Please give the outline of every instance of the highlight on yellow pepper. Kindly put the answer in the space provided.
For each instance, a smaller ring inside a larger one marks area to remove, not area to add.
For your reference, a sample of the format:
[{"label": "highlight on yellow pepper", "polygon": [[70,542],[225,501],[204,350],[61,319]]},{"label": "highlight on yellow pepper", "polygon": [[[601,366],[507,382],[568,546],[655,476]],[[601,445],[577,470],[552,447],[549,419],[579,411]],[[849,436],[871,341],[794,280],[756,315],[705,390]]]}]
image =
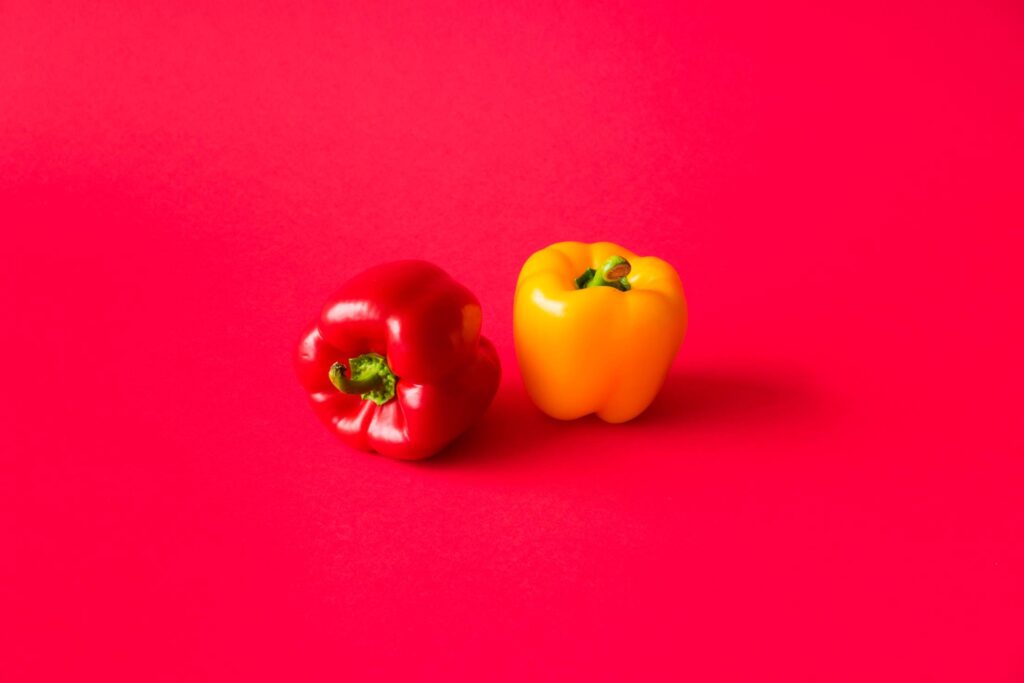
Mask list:
[{"label": "highlight on yellow pepper", "polygon": [[614,243],[559,242],[532,254],[522,268],[517,283],[514,302],[514,340],[517,357],[528,396],[543,412],[557,419],[573,419],[592,413],[609,423],[621,423],[637,417],[651,404],[663,384],[685,334],[688,310],[679,276],[669,263],[652,256],[641,257]]}]

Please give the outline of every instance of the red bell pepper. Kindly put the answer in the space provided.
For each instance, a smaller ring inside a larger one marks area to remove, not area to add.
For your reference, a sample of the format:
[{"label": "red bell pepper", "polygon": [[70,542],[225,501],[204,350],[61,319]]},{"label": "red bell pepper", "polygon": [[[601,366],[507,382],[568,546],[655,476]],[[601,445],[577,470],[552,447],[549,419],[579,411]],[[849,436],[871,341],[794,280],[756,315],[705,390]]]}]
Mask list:
[{"label": "red bell pepper", "polygon": [[316,414],[349,446],[401,459],[420,459],[435,453],[457,437],[482,415],[495,395],[500,377],[500,364],[492,342],[480,336],[481,308],[474,295],[437,266],[423,261],[400,261],[376,266],[349,280],[328,300],[318,320],[299,341],[295,366]]}]

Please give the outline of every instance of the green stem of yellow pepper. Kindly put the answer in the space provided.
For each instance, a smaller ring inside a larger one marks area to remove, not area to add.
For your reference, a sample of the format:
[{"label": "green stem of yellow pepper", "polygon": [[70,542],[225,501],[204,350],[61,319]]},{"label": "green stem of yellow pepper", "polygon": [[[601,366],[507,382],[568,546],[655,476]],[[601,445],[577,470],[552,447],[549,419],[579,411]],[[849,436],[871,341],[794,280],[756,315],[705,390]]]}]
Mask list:
[{"label": "green stem of yellow pepper", "polygon": [[617,255],[609,258],[599,269],[589,268],[575,281],[577,288],[581,289],[589,287],[608,286],[627,292],[631,287],[627,279],[632,267],[626,258]]}]

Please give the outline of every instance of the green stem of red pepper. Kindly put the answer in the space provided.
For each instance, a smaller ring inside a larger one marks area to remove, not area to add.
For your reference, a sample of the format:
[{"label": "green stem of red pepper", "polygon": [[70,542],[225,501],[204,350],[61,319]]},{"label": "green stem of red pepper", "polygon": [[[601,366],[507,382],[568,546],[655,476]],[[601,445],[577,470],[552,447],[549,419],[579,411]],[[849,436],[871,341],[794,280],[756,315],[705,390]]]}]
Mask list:
[{"label": "green stem of red pepper", "polygon": [[624,291],[629,291],[631,287],[628,281],[627,277],[631,271],[631,264],[623,257],[616,255],[609,258],[599,269],[589,268],[575,281],[578,289],[600,286],[609,286]]},{"label": "green stem of red pepper", "polygon": [[397,378],[391,370],[383,356],[372,352],[349,360],[350,376],[345,376],[346,367],[336,361],[329,370],[329,380],[340,391],[347,394],[358,394],[365,400],[371,400],[380,406],[394,398]]}]

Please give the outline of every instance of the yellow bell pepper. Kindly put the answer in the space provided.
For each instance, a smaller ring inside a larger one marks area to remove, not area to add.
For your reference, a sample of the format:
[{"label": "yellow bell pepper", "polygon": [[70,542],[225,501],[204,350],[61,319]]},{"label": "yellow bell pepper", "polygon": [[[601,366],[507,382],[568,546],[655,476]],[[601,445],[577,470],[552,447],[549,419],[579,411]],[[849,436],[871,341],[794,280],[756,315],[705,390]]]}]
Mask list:
[{"label": "yellow bell pepper", "polygon": [[687,309],[680,279],[671,265],[656,257],[640,257],[613,243],[560,242],[534,253],[525,263],[518,278],[514,302],[514,340],[519,365],[529,398],[545,413],[557,419],[573,419],[592,413],[613,424],[628,421],[646,410],[660,389],[686,332]]}]

